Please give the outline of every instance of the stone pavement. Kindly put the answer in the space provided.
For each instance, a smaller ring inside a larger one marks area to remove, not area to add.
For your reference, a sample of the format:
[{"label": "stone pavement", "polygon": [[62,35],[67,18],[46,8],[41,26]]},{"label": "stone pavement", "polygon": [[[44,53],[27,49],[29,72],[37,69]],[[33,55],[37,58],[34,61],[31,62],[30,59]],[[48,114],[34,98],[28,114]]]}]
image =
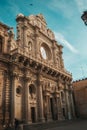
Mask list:
[{"label": "stone pavement", "polygon": [[53,128],[44,129],[47,130],[87,130],[87,120],[81,120],[77,121],[73,121],[68,124],[61,125]]},{"label": "stone pavement", "polygon": [[27,125],[24,125],[23,127],[24,129],[22,130],[87,130],[87,120],[72,120],[68,121],[57,121],[45,123],[40,123],[42,124],[38,123],[40,124]]},{"label": "stone pavement", "polygon": [[[25,125],[27,124],[18,127],[17,130],[87,130],[87,120],[71,120],[69,121],[57,121],[45,123],[34,124],[30,125]],[[11,128],[7,128],[9,129],[3,129],[6,130],[15,130]],[[4,130],[2,129],[0,129],[0,130]]]}]

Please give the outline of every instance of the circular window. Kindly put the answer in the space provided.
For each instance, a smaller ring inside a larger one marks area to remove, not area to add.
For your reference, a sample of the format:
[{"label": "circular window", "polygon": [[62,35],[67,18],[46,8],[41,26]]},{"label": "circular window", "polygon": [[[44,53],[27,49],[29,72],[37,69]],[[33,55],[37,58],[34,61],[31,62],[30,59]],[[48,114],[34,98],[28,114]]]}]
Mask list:
[{"label": "circular window", "polygon": [[40,49],[42,57],[45,59],[47,59],[47,56],[46,51],[44,47],[41,47]]},{"label": "circular window", "polygon": [[46,60],[51,58],[51,51],[47,44],[43,43],[40,48],[40,50],[42,58]]},{"label": "circular window", "polygon": [[22,89],[19,85],[16,89],[16,92],[19,96],[22,92]]}]

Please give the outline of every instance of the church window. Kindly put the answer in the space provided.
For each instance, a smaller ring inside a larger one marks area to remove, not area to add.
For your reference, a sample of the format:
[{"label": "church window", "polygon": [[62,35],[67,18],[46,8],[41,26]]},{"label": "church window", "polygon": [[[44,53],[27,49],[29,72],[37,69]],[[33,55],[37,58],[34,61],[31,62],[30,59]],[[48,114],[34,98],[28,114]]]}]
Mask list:
[{"label": "church window", "polygon": [[30,40],[28,43],[28,50],[31,51],[32,46],[32,42]]},{"label": "church window", "polygon": [[50,60],[51,58],[51,51],[49,47],[46,43],[42,43],[40,48],[41,56],[44,60],[48,60],[46,59]]},{"label": "church window", "polygon": [[20,87],[19,85],[16,89],[16,93],[19,95],[21,95],[22,91],[21,85]]},{"label": "church window", "polygon": [[34,85],[32,83],[29,87],[29,92],[30,94],[34,93],[35,94],[36,93],[36,89]]},{"label": "church window", "polygon": [[36,89],[34,85],[32,83],[29,87],[29,94],[31,95],[32,99],[36,93]]}]

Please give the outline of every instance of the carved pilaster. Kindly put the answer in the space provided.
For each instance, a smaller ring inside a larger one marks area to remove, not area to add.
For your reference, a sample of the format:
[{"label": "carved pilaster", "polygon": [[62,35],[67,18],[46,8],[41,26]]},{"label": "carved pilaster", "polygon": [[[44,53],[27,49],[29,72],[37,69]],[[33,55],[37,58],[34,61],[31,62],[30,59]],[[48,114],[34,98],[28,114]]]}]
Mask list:
[{"label": "carved pilaster", "polygon": [[35,34],[35,42],[36,42],[34,47],[35,49],[35,58],[39,59],[40,58],[39,49],[39,36],[38,32],[39,34],[38,29],[36,26],[35,31],[36,31]]},{"label": "carved pilaster", "polygon": [[[1,123],[2,123],[3,117],[3,111],[2,107],[3,101],[3,94],[4,90],[3,89],[4,85],[4,81],[3,78],[4,80],[3,70],[0,70],[0,123]],[[0,125],[3,125],[1,124]]]},{"label": "carved pilaster", "polygon": [[3,89],[2,102],[2,110],[3,120],[3,124],[5,127],[6,123],[5,117],[6,113],[6,92],[5,94],[6,90],[6,84],[7,76],[5,70],[3,73],[3,81],[4,81],[3,85]]},{"label": "carved pilaster", "polygon": [[[28,52],[28,50],[29,52],[28,47],[27,34],[27,27],[25,25],[23,28],[22,26],[23,32],[23,45],[24,53]],[[28,53],[27,54],[28,56]]]},{"label": "carved pilaster", "polygon": [[9,127],[10,124],[10,119],[11,121],[10,117],[11,118],[10,114],[11,116],[10,109],[10,104],[11,96],[11,92],[10,81],[9,76],[7,71],[4,71],[3,74],[3,89],[2,102],[2,111],[3,119],[3,123],[4,127],[8,125]]},{"label": "carved pilaster", "polygon": [[54,65],[57,66],[57,62],[56,51],[56,45],[55,47],[56,42],[57,41],[53,40],[53,55]]}]

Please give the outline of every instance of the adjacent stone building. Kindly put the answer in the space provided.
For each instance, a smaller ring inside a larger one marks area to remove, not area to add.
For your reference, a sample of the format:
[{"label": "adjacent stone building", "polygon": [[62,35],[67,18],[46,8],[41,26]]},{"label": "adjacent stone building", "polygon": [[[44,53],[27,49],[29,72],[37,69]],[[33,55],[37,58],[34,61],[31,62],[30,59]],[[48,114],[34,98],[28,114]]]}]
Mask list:
[{"label": "adjacent stone building", "polygon": [[73,82],[74,98],[75,100],[75,108],[77,117],[82,118],[87,118],[87,78],[79,80]]},{"label": "adjacent stone building", "polygon": [[74,116],[74,110],[72,94],[72,77],[70,73],[65,70],[63,61],[62,56],[62,46],[58,44],[55,38],[54,34],[51,30],[47,28],[47,25],[45,20],[42,14],[36,15],[37,16],[31,15],[27,17],[22,14],[20,14],[16,17],[17,25],[17,37],[15,41],[14,35],[13,28],[9,27],[6,25],[2,23],[0,23],[0,124],[6,127],[7,125],[14,126],[15,122],[15,119],[27,124],[38,122],[46,122],[54,120],[59,120],[72,119]]}]

